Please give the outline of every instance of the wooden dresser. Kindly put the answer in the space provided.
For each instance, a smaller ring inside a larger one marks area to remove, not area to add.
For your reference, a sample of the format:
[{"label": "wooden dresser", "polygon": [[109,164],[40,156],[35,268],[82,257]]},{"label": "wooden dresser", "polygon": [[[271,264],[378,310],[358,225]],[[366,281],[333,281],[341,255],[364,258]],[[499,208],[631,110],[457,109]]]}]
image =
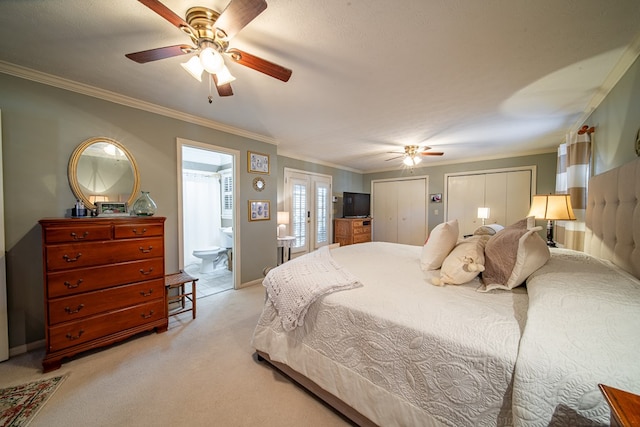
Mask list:
[{"label": "wooden dresser", "polygon": [[338,243],[342,246],[371,241],[371,230],[372,218],[336,218],[334,221],[334,243]]},{"label": "wooden dresser", "polygon": [[72,356],[80,352],[108,345],[144,331],[155,329],[159,332],[166,331],[168,323],[167,305],[164,281],[164,217],[126,217],[98,218],[80,219],[44,219],[40,221],[42,228],[46,337],[46,353],[43,363],[44,372],[60,368],[63,358]]}]

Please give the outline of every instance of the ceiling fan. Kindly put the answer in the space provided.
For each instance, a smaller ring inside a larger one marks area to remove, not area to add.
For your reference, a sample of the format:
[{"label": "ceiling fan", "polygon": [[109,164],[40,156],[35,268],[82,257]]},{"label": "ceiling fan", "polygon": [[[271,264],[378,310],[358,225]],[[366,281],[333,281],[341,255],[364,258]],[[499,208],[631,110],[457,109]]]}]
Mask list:
[{"label": "ceiling fan", "polygon": [[[158,0],[137,0],[181,30],[191,38],[193,45],[174,45],[126,54],[127,58],[139,63],[144,63],[192,53],[198,54],[182,65],[193,77],[200,81],[203,71],[210,74],[220,96],[232,96],[233,91],[230,83],[236,79],[231,74],[225,64],[223,54],[235,62],[285,82],[291,77],[292,70],[237,49],[229,48],[229,40],[267,8],[266,0],[232,0],[221,13],[208,8],[199,6],[187,9],[185,21]],[[213,98],[209,96],[209,104]]]},{"label": "ceiling fan", "polygon": [[387,159],[387,161],[394,160],[403,157],[403,162],[405,165],[413,167],[414,166],[421,162],[421,156],[441,156],[445,154],[442,152],[437,152],[429,151],[432,147],[413,145],[408,145],[404,147],[404,152],[394,151],[387,153],[398,154],[402,155]]}]

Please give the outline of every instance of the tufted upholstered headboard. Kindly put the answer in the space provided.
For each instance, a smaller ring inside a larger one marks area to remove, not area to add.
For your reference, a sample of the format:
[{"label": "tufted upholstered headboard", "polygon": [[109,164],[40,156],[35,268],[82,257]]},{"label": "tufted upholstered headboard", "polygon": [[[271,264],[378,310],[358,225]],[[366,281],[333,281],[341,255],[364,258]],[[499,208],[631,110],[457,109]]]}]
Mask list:
[{"label": "tufted upholstered headboard", "polygon": [[611,261],[640,279],[640,158],[626,164],[591,178],[589,182],[586,215],[586,226],[584,251],[590,254]]}]

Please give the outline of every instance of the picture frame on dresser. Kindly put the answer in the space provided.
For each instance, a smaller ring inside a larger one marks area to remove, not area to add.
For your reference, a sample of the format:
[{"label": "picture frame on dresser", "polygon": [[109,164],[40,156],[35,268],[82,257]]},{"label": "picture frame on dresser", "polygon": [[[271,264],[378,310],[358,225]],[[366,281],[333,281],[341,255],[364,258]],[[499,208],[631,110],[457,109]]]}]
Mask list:
[{"label": "picture frame on dresser", "polygon": [[129,216],[128,204],[125,202],[95,202],[97,216]]}]

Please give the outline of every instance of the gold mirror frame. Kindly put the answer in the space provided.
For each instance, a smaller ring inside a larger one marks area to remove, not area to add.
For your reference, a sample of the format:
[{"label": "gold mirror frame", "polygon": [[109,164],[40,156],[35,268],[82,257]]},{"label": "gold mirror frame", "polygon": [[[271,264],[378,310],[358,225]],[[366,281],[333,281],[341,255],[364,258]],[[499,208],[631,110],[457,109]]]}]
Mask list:
[{"label": "gold mirror frame", "polygon": [[81,200],[88,209],[96,209],[96,207],[82,191],[78,179],[77,167],[81,157],[87,148],[97,143],[107,143],[113,145],[124,153],[131,167],[133,175],[134,181],[130,196],[126,203],[130,206],[138,196],[139,190],[139,174],[137,164],[131,153],[120,143],[110,138],[104,137],[94,137],[82,142],[74,151],[71,156],[68,167],[68,179],[73,193],[77,199]]}]

